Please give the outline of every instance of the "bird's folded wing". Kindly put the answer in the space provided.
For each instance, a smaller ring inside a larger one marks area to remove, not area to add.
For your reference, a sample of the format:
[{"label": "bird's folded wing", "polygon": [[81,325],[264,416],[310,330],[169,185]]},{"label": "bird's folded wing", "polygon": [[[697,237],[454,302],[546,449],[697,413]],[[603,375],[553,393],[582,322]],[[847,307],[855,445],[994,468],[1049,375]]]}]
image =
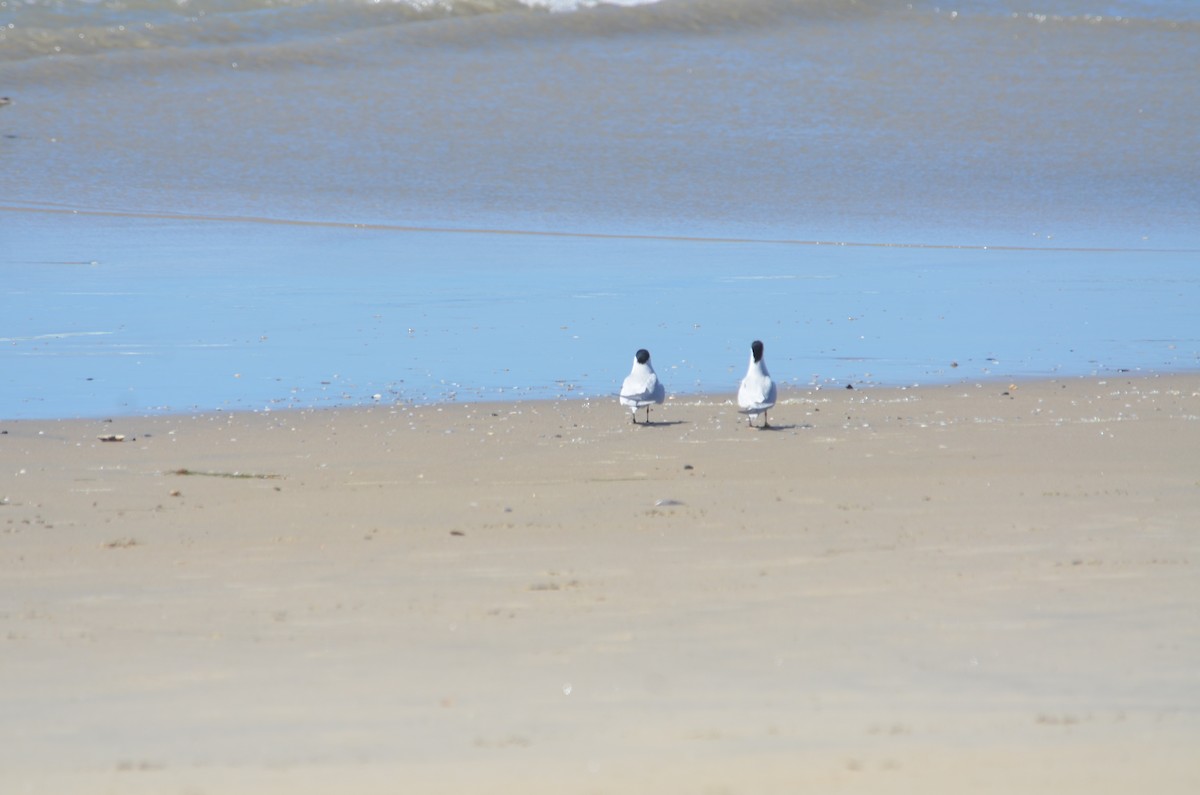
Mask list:
[{"label": "bird's folded wing", "polygon": [[739,390],[738,403],[744,409],[753,411],[768,408],[773,405],[775,401],[776,391],[774,383],[769,380],[754,382],[743,382]]},{"label": "bird's folded wing", "polygon": [[640,401],[653,400],[655,391],[658,385],[658,381],[656,375],[652,375],[648,378],[635,381],[627,379],[623,385],[620,397],[627,400]]}]

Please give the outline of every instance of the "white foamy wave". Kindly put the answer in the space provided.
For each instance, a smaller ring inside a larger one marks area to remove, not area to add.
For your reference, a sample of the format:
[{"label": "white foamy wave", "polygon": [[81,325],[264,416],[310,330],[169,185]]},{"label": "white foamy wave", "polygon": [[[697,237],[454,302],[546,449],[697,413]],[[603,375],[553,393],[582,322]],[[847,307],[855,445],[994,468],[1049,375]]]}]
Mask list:
[{"label": "white foamy wave", "polygon": [[524,0],[525,4],[533,8],[543,8],[556,12],[569,12],[593,8],[604,5],[623,7],[630,7],[656,4],[663,0]]}]

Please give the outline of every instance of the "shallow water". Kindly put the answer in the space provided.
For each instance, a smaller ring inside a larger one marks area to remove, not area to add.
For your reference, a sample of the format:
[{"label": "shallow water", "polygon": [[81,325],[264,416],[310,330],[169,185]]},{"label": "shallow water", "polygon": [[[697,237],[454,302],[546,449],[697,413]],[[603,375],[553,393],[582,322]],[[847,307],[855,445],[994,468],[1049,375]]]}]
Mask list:
[{"label": "shallow water", "polygon": [[786,383],[892,383],[1197,367],[1194,306],[1200,303],[1200,82],[1193,79],[1200,42],[1200,5],[1179,0],[976,0],[954,4],[826,0],[666,1],[633,7],[556,5],[556,13],[511,2],[431,4],[225,0],[180,3],[0,3],[0,111],[0,367],[0,416],[47,416],[400,400],[612,394],[637,347],[648,347],[669,386],[686,391],[732,389],[754,337],[766,340],[771,370]]},{"label": "shallow water", "polygon": [[1195,369],[1200,363],[1194,308],[1200,282],[1194,255],[1174,253],[887,248],[717,241],[422,232],[297,225],[27,215],[14,216],[24,228],[7,254],[20,277],[3,288],[7,333],[0,343],[6,378],[0,385],[4,417],[124,414],[221,408],[251,410],[383,402],[614,396],[637,348],[646,346],[671,393],[734,393],[754,337],[765,340],[770,370],[784,386],[940,383],[962,380]]}]

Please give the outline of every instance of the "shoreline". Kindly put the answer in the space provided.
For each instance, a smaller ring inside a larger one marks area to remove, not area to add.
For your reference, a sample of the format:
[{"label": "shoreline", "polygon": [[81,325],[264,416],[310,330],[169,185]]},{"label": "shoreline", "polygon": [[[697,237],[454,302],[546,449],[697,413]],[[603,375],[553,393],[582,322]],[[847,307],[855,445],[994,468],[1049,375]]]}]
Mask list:
[{"label": "shoreline", "polygon": [[878,390],[821,390],[776,408],[770,431],[753,429],[725,402],[670,402],[652,413],[653,427],[635,426],[614,399],[292,411],[0,424],[6,472],[0,487],[0,637],[9,685],[0,701],[0,789],[54,793],[216,791],[238,795],[305,795],[338,786],[366,794],[392,792],[398,776],[423,791],[658,793],[710,789],[780,794],[802,788],[870,793],[975,791],[1116,794],[1137,785],[1183,795],[1200,780],[1194,749],[1200,737],[1200,631],[1195,622],[1200,501],[1200,375]]},{"label": "shoreline", "polygon": [[[621,413],[629,410],[618,405],[615,392],[611,395],[559,394],[552,396],[454,398],[438,401],[402,400],[316,404],[305,406],[294,405],[268,406],[260,409],[224,407],[184,410],[167,409],[146,413],[105,412],[90,416],[71,415],[48,417],[0,417],[0,425],[67,422],[91,423],[112,423],[141,420],[190,418],[197,419],[216,416],[309,414],[322,412],[419,411],[448,407],[545,405],[559,403],[612,403]],[[815,395],[844,392],[864,394],[939,391],[955,389],[995,389],[998,394],[1015,389],[1065,383],[1102,382],[1125,380],[1145,381],[1200,378],[1200,370],[1167,370],[1161,371],[1119,370],[1109,375],[1092,374],[1070,375],[989,376],[944,382],[913,383],[904,385],[856,380],[801,385],[779,381],[780,397],[777,408],[813,400]],[[654,407],[655,411],[673,406],[731,406],[736,403],[737,387],[736,381],[727,393],[709,391],[687,392],[669,392],[663,405]]]},{"label": "shoreline", "polygon": [[752,337],[764,339],[769,367],[782,387],[865,383],[901,386],[1005,378],[1028,379],[1198,369],[1191,297],[1197,280],[1188,255],[814,247],[798,258],[773,245],[407,233],[233,224],[215,239],[194,224],[129,219],[122,223],[64,216],[51,223],[32,219],[8,256],[21,266],[9,291],[17,310],[0,340],[0,362],[14,373],[0,388],[0,412],[19,417],[131,415],[372,403],[372,395],[424,404],[451,399],[544,399],[616,392],[632,352],[645,346],[666,386],[694,394],[737,389]]}]

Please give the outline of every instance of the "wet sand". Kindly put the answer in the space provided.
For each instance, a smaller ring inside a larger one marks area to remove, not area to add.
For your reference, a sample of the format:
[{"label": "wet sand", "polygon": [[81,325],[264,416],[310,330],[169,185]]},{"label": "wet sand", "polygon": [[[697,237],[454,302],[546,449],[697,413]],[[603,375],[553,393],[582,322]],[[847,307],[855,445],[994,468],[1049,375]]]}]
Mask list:
[{"label": "wet sand", "polygon": [[486,403],[76,420],[0,421],[0,741],[0,791],[20,793],[523,793],[804,792],[1191,793],[1200,788],[1200,582],[1195,569],[1200,553],[1200,379],[1198,375],[955,385],[902,390],[786,389],[766,431],[748,428],[726,397],[671,399],[641,428],[613,401]]},{"label": "wet sand", "polygon": [[942,385],[970,379],[1021,379],[1200,371],[1195,317],[1200,291],[1195,251],[996,250],[992,247],[952,248],[588,237],[472,232],[424,233],[305,224],[6,212],[0,207],[0,226],[14,229],[0,258],[13,266],[0,342],[0,418],[24,419],[371,406],[374,398],[421,403],[604,397],[617,393],[635,351],[646,347],[670,392],[707,393],[734,390],[745,369],[751,339],[762,339],[772,374],[784,387]]}]

